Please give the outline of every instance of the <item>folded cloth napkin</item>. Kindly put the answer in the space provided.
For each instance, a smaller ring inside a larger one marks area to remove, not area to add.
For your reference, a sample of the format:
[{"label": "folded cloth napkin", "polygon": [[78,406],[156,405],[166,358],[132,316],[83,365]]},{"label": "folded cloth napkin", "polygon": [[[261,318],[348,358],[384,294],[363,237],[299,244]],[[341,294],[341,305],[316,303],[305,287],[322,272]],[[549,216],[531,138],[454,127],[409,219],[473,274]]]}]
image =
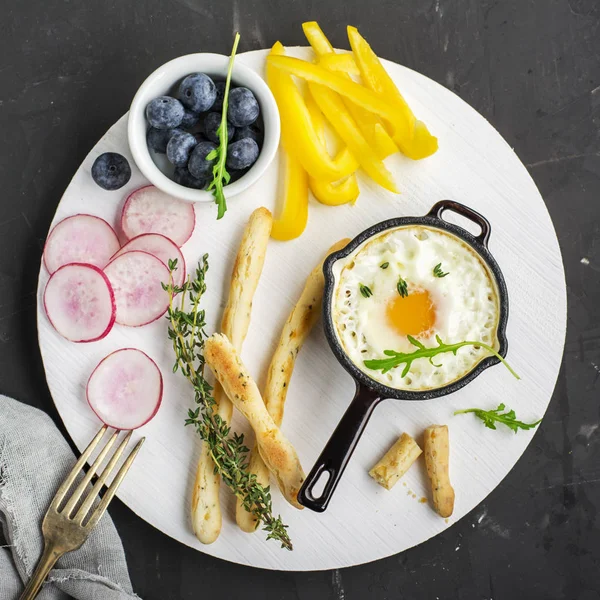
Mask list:
[{"label": "folded cloth napkin", "polygon": [[[32,573],[43,550],[41,526],[43,517],[58,488],[75,463],[75,458],[69,446],[50,418],[41,411],[0,395],[0,600],[17,600]],[[81,548],[62,557],[51,572],[38,597],[41,600],[127,600],[137,597],[132,590],[121,540],[109,515],[105,514]]]}]

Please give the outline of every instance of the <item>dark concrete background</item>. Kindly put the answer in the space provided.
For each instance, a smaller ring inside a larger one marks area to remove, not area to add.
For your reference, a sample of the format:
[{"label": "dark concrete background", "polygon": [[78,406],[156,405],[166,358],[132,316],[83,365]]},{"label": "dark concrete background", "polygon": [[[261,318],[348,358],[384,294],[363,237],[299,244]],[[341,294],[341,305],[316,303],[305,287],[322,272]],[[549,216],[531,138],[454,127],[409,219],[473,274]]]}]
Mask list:
[{"label": "dark concrete background", "polygon": [[124,542],[135,590],[146,600],[210,597],[305,600],[415,599],[600,600],[599,538],[600,476],[599,394],[600,364],[600,4],[599,0],[327,0],[321,2],[273,0],[124,0],[84,1],[52,0],[25,2],[4,0],[0,5],[0,391],[46,410],[59,422],[46,386],[36,339],[35,296],[41,249],[55,208],[74,171],[100,136],[126,111],[133,94],[146,75],[167,60],[193,51],[229,52],[234,28],[242,31],[241,51],[266,47],[278,39],[289,45],[304,44],[300,22],[317,18],[336,46],[346,47],[345,24],[358,25],[380,55],[414,68],[455,91],[488,119],[514,147],[540,187],[557,229],[567,273],[569,312],[566,352],[559,380],[547,414],[530,447],[507,478],[475,511],[443,534],[406,553],[368,565],[340,571],[296,574],[261,571],[229,564],[181,546],[142,521],[117,500],[111,511]]}]

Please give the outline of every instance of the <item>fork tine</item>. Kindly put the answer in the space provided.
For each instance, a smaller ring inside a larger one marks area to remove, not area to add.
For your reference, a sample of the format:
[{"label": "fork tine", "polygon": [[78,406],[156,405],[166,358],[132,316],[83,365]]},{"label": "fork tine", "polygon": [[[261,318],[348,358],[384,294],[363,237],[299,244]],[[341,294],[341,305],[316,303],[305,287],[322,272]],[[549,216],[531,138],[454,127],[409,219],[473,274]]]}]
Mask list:
[{"label": "fork tine", "polygon": [[50,508],[56,510],[64,498],[68,490],[73,483],[90,456],[103,436],[107,429],[107,425],[103,425],[99,431],[79,458],[71,471],[58,489],[52,501]]},{"label": "fork tine", "polygon": [[126,475],[140,449],[145,440],[144,436],[136,445],[121,467],[107,491],[85,527],[91,529],[96,525],[105,512],[109,504],[113,498]]},{"label": "fork tine", "polygon": [[85,490],[105,458],[120,433],[117,429],[113,434],[103,448],[88,471],[71,496],[62,512],[68,518],[73,511],[76,505],[81,498]]},{"label": "fork tine", "polygon": [[105,482],[113,470],[115,466],[130,440],[132,435],[133,431],[129,431],[127,435],[116,450],[94,485],[92,489],[86,497],[73,519],[77,522],[81,524],[89,511],[95,500],[98,496]]}]

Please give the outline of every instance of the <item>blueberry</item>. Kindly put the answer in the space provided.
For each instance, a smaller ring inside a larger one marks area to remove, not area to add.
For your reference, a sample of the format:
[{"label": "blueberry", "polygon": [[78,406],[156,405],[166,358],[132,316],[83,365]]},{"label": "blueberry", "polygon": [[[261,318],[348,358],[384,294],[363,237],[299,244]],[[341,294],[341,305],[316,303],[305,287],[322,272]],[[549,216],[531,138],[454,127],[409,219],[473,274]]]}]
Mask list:
[{"label": "blueberry", "polygon": [[165,154],[168,142],[174,133],[183,131],[177,128],[173,129],[158,129],[150,127],[147,132],[147,143],[150,149],[158,153]]},{"label": "blueberry", "polygon": [[214,104],[216,97],[216,88],[212,79],[204,73],[197,73],[188,76],[183,80],[180,86],[178,96],[181,101],[186,107],[195,112],[204,112],[210,109]]},{"label": "blueberry", "polygon": [[262,143],[264,135],[260,127],[258,127],[255,122],[254,124],[244,127],[236,128],[235,133],[233,137],[233,141],[236,142],[240,140],[249,138],[252,139],[260,146]]},{"label": "blueberry", "polygon": [[119,189],[126,185],[130,179],[131,175],[131,169],[129,163],[125,157],[118,153],[106,152],[97,157],[92,166],[91,173],[93,180],[103,189],[111,191]]},{"label": "blueberry", "polygon": [[[217,112],[208,112],[204,119],[204,134],[207,139],[217,144],[220,143],[219,137],[217,131],[221,123],[222,118],[222,114]],[[235,132],[234,126],[228,121],[228,140],[230,142]]]},{"label": "blueberry", "polygon": [[226,83],[225,81],[215,82],[216,92],[216,98],[212,108],[213,111],[222,111],[224,95]]},{"label": "blueberry", "polygon": [[252,91],[244,87],[241,87],[231,90],[229,95],[228,114],[229,119],[235,127],[243,127],[251,124],[258,118],[260,111],[258,103]]},{"label": "blueberry", "polygon": [[151,101],[146,108],[146,118],[150,126],[160,129],[171,129],[179,126],[184,116],[184,107],[177,99],[167,96],[161,96]]},{"label": "blueberry", "polygon": [[258,145],[252,138],[246,138],[233,143],[228,147],[226,165],[228,169],[235,170],[241,170],[249,167],[257,160],[259,153]]},{"label": "blueberry", "polygon": [[184,111],[184,116],[181,123],[181,127],[184,129],[190,129],[196,126],[200,120],[200,116],[198,113],[185,108]]},{"label": "blueberry", "polygon": [[204,189],[208,183],[208,179],[204,178],[200,179],[193,176],[186,167],[177,167],[174,172],[174,178],[175,182],[186,187],[196,189]]},{"label": "blueberry", "polygon": [[168,142],[166,152],[168,160],[174,165],[180,167],[187,165],[191,152],[197,144],[196,138],[193,134],[181,131],[174,134]]},{"label": "blueberry", "polygon": [[198,179],[205,179],[210,177],[213,166],[215,162],[215,159],[209,160],[206,159],[209,153],[216,149],[216,145],[211,142],[204,142],[204,141],[197,144],[192,153],[189,160],[188,168],[192,176]]}]

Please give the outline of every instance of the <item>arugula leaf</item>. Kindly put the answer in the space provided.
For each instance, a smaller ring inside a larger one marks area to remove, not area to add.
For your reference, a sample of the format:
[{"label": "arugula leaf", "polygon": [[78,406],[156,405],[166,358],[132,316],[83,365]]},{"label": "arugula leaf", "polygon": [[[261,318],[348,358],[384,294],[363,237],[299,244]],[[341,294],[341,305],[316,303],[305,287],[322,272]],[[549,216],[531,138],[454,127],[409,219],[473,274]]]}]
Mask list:
[{"label": "arugula leaf", "polygon": [[502,423],[516,433],[519,429],[528,430],[535,428],[541,421],[541,419],[533,423],[526,423],[516,419],[516,415],[514,410],[508,410],[504,413],[502,413],[506,408],[504,403],[500,403],[495,410],[488,411],[477,408],[472,408],[454,411],[454,415],[470,413],[473,413],[484,422],[485,427],[496,430],[495,422]]},{"label": "arugula leaf", "polygon": [[234,60],[240,38],[239,32],[237,32],[234,41],[232,50],[229,61],[223,103],[221,124],[217,130],[217,134],[219,138],[219,146],[207,155],[206,160],[217,160],[213,168],[213,179],[207,189],[212,190],[218,209],[217,219],[221,219],[224,215],[227,209],[226,200],[223,189],[224,185],[228,184],[231,178],[226,169],[226,164],[228,143],[227,120],[229,93]]},{"label": "arugula leaf", "polygon": [[410,343],[418,349],[411,353],[398,352],[393,350],[385,350],[384,355],[389,358],[365,360],[364,365],[368,368],[374,370],[381,370],[383,374],[403,364],[405,365],[401,376],[405,377],[409,372],[413,362],[418,359],[423,358],[428,358],[431,364],[437,367],[441,366],[433,362],[433,357],[443,353],[452,352],[455,356],[459,348],[466,346],[482,347],[500,360],[507,368],[516,379],[520,379],[517,373],[512,369],[504,358],[494,349],[485,343],[477,341],[464,341],[452,344],[445,344],[438,335],[436,335],[437,347],[426,348],[424,345],[413,337],[409,335],[407,337]]}]

